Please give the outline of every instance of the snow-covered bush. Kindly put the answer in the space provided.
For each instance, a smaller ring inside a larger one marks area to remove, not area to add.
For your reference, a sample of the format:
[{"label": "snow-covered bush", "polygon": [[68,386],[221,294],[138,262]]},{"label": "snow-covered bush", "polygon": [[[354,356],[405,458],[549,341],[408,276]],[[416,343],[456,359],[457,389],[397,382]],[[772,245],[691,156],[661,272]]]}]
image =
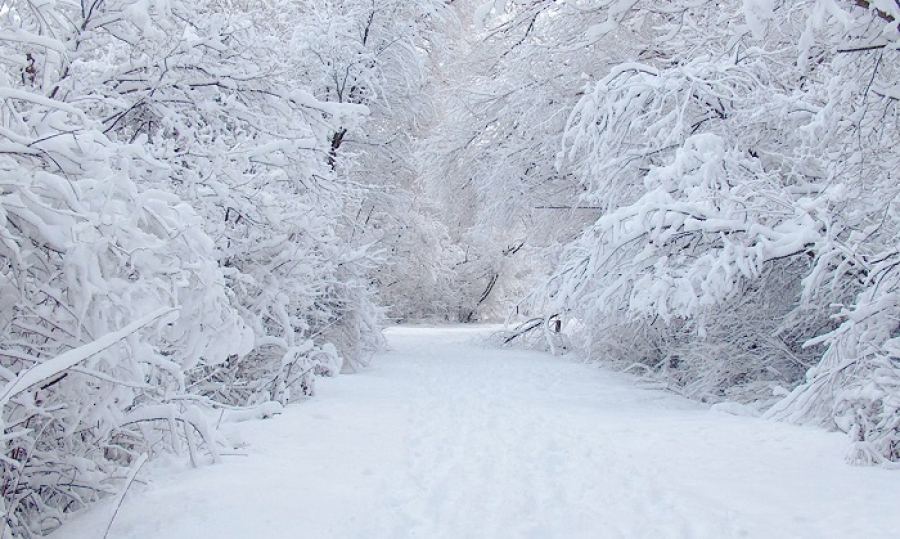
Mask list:
[{"label": "snow-covered bush", "polygon": [[[70,106],[21,91],[6,103],[4,127],[12,135],[0,160],[0,302],[0,366],[5,385],[1,418],[5,431],[2,463],[5,522],[14,535],[32,536],[57,526],[64,512],[76,509],[114,487],[106,481],[143,452],[154,451],[162,436],[195,438],[215,455],[215,441],[197,410],[177,400],[187,391],[188,371],[199,366],[218,364],[250,351],[252,335],[234,308],[214,256],[214,247],[195,212],[171,193],[138,189],[133,177],[155,166],[140,146],[112,143]],[[72,350],[83,358],[57,372],[51,361]],[[177,421],[191,426],[161,434],[155,427],[170,428]],[[106,343],[110,336],[131,325],[131,330]]]}]

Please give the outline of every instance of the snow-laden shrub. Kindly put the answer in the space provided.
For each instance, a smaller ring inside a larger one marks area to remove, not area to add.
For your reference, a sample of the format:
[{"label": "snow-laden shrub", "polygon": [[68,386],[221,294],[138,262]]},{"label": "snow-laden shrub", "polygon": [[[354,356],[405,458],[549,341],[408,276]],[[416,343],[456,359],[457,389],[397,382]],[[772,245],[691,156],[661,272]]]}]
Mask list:
[{"label": "snow-laden shrub", "polygon": [[[0,373],[5,381],[2,420],[5,431],[2,463],[5,522],[14,535],[35,536],[58,525],[64,513],[79,508],[115,487],[107,481],[142,453],[157,451],[160,442],[180,450],[183,437],[192,451],[202,445],[215,456],[217,442],[198,409],[179,400],[187,391],[188,371],[202,365],[221,364],[233,356],[248,353],[253,337],[234,308],[214,257],[214,247],[193,210],[171,194],[153,190],[139,191],[130,174],[142,172],[145,155],[139,147],[114,145],[95,132],[70,123],[66,133],[39,124],[53,116],[58,130],[67,115],[51,106],[26,107],[11,102],[20,119],[32,122],[40,136],[25,144],[25,134],[0,161],[0,342]],[[28,378],[64,353],[84,354],[80,361],[57,372],[53,368],[34,382]],[[90,347],[140,320],[140,325],[95,350]],[[55,164],[68,161],[65,172]]]},{"label": "snow-laden shrub", "polygon": [[731,297],[703,311],[702,317],[662,319],[658,315],[622,318],[610,313],[589,319],[601,325],[590,330],[579,324],[566,331],[574,337],[577,348],[587,351],[592,358],[600,360],[691,398],[707,402],[731,401],[746,402],[758,401],[762,407],[774,404],[784,393],[784,386],[791,387],[821,357],[822,347],[805,346],[807,340],[823,327],[834,326],[826,317],[798,307],[801,276],[810,267],[807,260],[780,261],[767,265],[759,279],[743,282]]},{"label": "snow-laden shrub", "polygon": [[[897,320],[900,315],[900,273],[897,268],[898,254],[896,244],[899,224],[892,216],[877,224],[872,224],[864,234],[852,234],[849,241],[840,245],[841,254],[831,253],[820,262],[820,270],[831,269],[831,285],[840,286],[849,279],[855,280],[853,288],[860,291],[847,300],[836,316],[841,325],[829,332],[818,336],[811,342],[827,347],[819,363],[807,372],[803,383],[768,412],[769,417],[801,423],[813,423],[848,432],[853,443],[848,459],[852,462],[896,465],[900,460],[900,344]],[[809,281],[823,288],[830,284],[818,281],[822,274],[809,276]],[[880,243],[884,251],[873,253],[864,251]],[[885,243],[871,241],[885,232],[891,237],[880,237]],[[846,252],[851,244],[856,252]]]},{"label": "snow-laden shrub", "polygon": [[[569,261],[552,280],[548,294],[558,300],[553,312],[572,313],[592,326],[593,350],[629,368],[636,363],[664,378],[671,387],[697,399],[712,400],[740,394],[753,398],[761,392],[750,389],[778,383],[790,384],[812,363],[801,345],[809,335],[808,320],[798,320],[802,276],[813,267],[806,252],[816,243],[817,224],[806,211],[788,206],[772,207],[768,201],[783,199],[776,177],[767,173],[757,160],[738,149],[726,149],[720,136],[710,134],[693,136],[673,155],[671,164],[651,169],[644,180],[646,192],[631,205],[625,205],[603,216],[568,252]],[[592,306],[587,313],[578,304],[583,301]]]}]

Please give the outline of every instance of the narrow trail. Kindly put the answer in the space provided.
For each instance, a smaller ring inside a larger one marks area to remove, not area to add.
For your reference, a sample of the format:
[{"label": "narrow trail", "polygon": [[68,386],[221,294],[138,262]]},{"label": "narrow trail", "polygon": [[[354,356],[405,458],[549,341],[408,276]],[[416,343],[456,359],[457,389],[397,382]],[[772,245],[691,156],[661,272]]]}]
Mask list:
[{"label": "narrow trail", "polygon": [[[151,483],[132,487],[114,522],[110,538],[655,538],[887,538],[900,536],[900,472],[847,466],[842,459],[847,444],[842,435],[716,412],[667,393],[636,388],[627,377],[538,352],[493,349],[478,343],[485,328],[392,328],[387,334],[392,351],[378,356],[365,372],[322,382],[319,396],[270,420],[233,425],[228,435],[244,439],[247,456],[229,456],[224,463],[193,470],[174,470],[173,463],[153,462],[148,470]],[[100,538],[112,507],[102,503],[57,531],[56,538]]]}]

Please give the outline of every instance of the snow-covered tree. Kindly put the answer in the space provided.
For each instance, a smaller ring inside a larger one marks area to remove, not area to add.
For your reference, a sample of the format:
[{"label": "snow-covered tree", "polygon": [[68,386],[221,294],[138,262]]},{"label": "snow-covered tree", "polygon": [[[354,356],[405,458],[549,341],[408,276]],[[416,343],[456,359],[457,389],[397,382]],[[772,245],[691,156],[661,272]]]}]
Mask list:
[{"label": "snow-covered tree", "polygon": [[[829,2],[747,2],[731,6],[707,5],[660,11],[638,5],[609,15],[614,24],[600,28],[606,35],[618,35],[620,27],[651,26],[656,36],[641,54],[611,67],[608,74],[589,85],[570,115],[563,141],[564,155],[586,188],[585,200],[604,207],[605,214],[574,243],[545,293],[553,311],[584,321],[594,345],[628,365],[636,363],[657,372],[685,392],[704,398],[763,399],[781,384],[793,387],[809,368],[808,381],[771,414],[840,427],[867,445],[854,459],[898,459],[892,449],[891,402],[890,331],[867,305],[891,303],[890,271],[875,269],[892,251],[892,168],[896,162],[896,113],[892,98],[893,65],[882,60],[897,34],[892,13],[861,2],[840,7]],[[881,392],[869,399],[861,389],[875,383]],[[836,305],[848,305],[844,321],[834,319]],[[866,338],[853,330],[864,319]],[[869,323],[884,328],[879,336]]]},{"label": "snow-covered tree", "polygon": [[448,245],[446,229],[434,219],[434,203],[418,186],[420,164],[413,154],[414,141],[428,129],[434,115],[431,69],[443,60],[447,35],[456,28],[454,17],[441,0],[391,0],[387,1],[356,0],[307,4],[298,20],[292,44],[295,55],[294,73],[310,81],[311,91],[322,102],[364,105],[370,110],[365,123],[354,125],[339,124],[331,135],[328,162],[343,181],[366,188],[366,195],[349,208],[345,233],[356,245],[368,245],[385,255],[384,263],[368,274],[393,319],[445,317],[453,292],[449,285],[452,255],[443,251]]},{"label": "snow-covered tree", "polygon": [[[535,307],[567,322],[590,354],[665,380],[672,388],[705,400],[738,399],[770,406],[796,386],[792,394],[770,409],[771,416],[835,427],[849,432],[856,442],[854,461],[897,461],[895,320],[893,282],[896,229],[894,205],[897,161],[896,48],[900,7],[894,2],[812,0],[799,2],[749,0],[731,3],[600,0],[561,3],[508,1],[482,2],[473,17],[488,29],[481,47],[499,40],[504,46],[488,51],[496,81],[482,78],[481,94],[462,98],[459,110],[484,117],[480,128],[464,127],[445,154],[484,156],[484,166],[467,178],[460,172],[449,188],[475,190],[470,199],[483,206],[513,204],[512,211],[491,210],[488,215],[530,215],[514,203],[523,198],[528,157],[537,156],[547,185],[573,186],[571,198],[556,205],[596,209],[600,214],[567,245],[548,284],[535,296]],[[547,92],[547,102],[561,100],[558,110],[529,100],[549,83],[562,91]],[[537,120],[520,134],[516,129],[532,117]],[[519,140],[541,132],[530,147]]]},{"label": "snow-covered tree", "polygon": [[[554,265],[560,244],[572,240],[599,213],[595,207],[581,201],[582,187],[566,167],[556,167],[560,135],[584,85],[580,73],[593,71],[607,53],[600,49],[592,50],[596,55],[572,55],[568,48],[577,28],[588,29],[590,19],[555,2],[505,3],[505,10],[501,3],[453,2],[461,20],[466,22],[467,36],[454,42],[452,59],[437,69],[439,119],[419,148],[424,162],[423,177],[430,190],[441,202],[443,218],[466,257],[459,262],[457,280],[464,301],[463,317],[504,315],[510,301],[517,299]],[[487,17],[492,6],[496,16]]]},{"label": "snow-covered tree", "polygon": [[[174,173],[168,178],[147,178],[181,195],[204,215],[207,232],[216,239],[220,262],[242,312],[259,339],[254,353],[232,369],[251,376],[259,387],[239,390],[238,402],[262,387],[262,398],[290,399],[280,388],[288,371],[310,372],[316,355],[338,363],[333,343],[354,362],[359,348],[374,345],[372,296],[362,276],[371,263],[365,251],[341,248],[339,226],[344,207],[361,194],[358,189],[339,184],[325,162],[328,140],[336,125],[353,125],[367,112],[363,106],[320,103],[290,74],[291,62],[281,51],[288,37],[277,33],[265,34],[252,22],[287,4],[262,9],[211,2],[147,12],[146,26],[132,50],[119,46],[103,63],[121,66],[84,82],[84,88],[104,88],[111,96],[94,111],[118,139],[143,139],[154,157],[168,164]],[[221,374],[203,373],[201,378],[215,383]],[[306,335],[321,336],[311,348]],[[217,394],[232,385],[218,384]]]}]

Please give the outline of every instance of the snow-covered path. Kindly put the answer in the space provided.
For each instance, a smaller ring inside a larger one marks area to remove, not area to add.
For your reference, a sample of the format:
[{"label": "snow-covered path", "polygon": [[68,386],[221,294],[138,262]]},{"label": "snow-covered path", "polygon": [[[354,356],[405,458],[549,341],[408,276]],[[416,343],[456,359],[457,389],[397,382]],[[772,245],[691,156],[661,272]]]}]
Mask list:
[{"label": "snow-covered path", "polygon": [[[366,372],[321,382],[317,398],[287,410],[280,417],[233,426],[247,444],[247,456],[228,456],[223,464],[176,472],[159,461],[148,465],[151,485],[132,487],[114,523],[110,538],[570,538],[887,538],[900,536],[900,472],[847,466],[842,459],[847,441],[839,435],[716,412],[666,393],[635,388],[626,377],[535,352],[491,349],[473,342],[485,329],[469,328],[392,328],[387,334],[393,351],[378,357]],[[101,504],[60,529],[53,537],[96,539],[103,535],[112,504]]]}]

